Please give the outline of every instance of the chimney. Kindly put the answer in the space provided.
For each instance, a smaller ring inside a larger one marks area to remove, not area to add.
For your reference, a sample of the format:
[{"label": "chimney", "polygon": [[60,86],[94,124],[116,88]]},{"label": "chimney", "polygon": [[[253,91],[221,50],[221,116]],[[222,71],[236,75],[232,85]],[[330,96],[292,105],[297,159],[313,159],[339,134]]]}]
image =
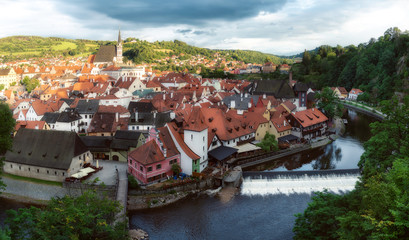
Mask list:
[{"label": "chimney", "polygon": [[264,92],[263,97],[263,99],[266,99],[266,94]]},{"label": "chimney", "polygon": [[115,114],[115,122],[118,122],[119,120],[119,114],[117,111]]},{"label": "chimney", "polygon": [[251,102],[248,102],[248,108],[250,109],[252,106]]},{"label": "chimney", "polygon": [[234,109],[235,107],[235,101],[233,100],[231,100],[230,108]]},{"label": "chimney", "polygon": [[167,156],[167,149],[165,147],[163,150],[163,154],[166,159]]},{"label": "chimney", "polygon": [[284,127],[287,125],[285,119],[283,123]]},{"label": "chimney", "polygon": [[163,95],[163,99],[165,102],[166,98],[166,93],[164,93]]},{"label": "chimney", "polygon": [[39,129],[38,123],[37,125],[36,123],[35,129]]}]

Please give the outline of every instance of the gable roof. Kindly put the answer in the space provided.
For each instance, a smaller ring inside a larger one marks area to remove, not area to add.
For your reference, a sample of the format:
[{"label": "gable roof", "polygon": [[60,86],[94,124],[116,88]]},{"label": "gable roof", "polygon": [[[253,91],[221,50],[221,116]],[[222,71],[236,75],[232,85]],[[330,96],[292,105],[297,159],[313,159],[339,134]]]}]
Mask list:
[{"label": "gable roof", "polygon": [[287,81],[283,80],[260,80],[253,83],[252,90],[253,90],[252,94],[257,95],[261,95],[265,94],[268,95],[272,95],[276,98],[293,98],[295,97],[293,89],[290,86]]},{"label": "gable roof", "polygon": [[174,138],[180,147],[187,156],[193,160],[200,159],[200,156],[199,156],[192,151],[186,144],[182,138],[182,137],[179,132],[179,128],[177,126],[174,122],[170,122],[172,123],[167,123],[166,126],[171,134]]},{"label": "gable roof", "polygon": [[208,127],[205,122],[205,120],[200,107],[193,107],[192,112],[190,113],[186,122],[186,124],[184,127],[185,130],[200,132],[208,128]]},{"label": "gable roof", "polygon": [[95,56],[93,63],[98,63],[113,62],[114,57],[116,57],[116,46],[112,45],[103,45],[102,47],[101,45]]},{"label": "gable roof", "polygon": [[98,110],[99,104],[99,100],[92,100],[87,99],[83,100],[79,100],[76,106],[76,110],[77,110],[79,114],[93,114],[97,112]]},{"label": "gable roof", "polygon": [[151,112],[155,110],[154,106],[153,106],[152,102],[144,102],[140,101],[138,102],[130,102],[128,106],[128,108],[129,112],[133,113],[135,109],[135,111],[140,113],[141,112]]},{"label": "gable roof", "polygon": [[56,112],[57,113],[48,112],[46,113],[45,113],[41,119],[41,121],[44,121],[49,124],[55,124],[57,120],[59,117],[60,113]]},{"label": "gable roof", "polygon": [[167,157],[175,156],[176,155],[180,154],[180,153],[177,149],[172,138],[168,129],[165,125],[164,127],[158,128],[159,133],[159,137],[162,143],[163,143],[163,147],[166,149],[167,153]]},{"label": "gable roof", "polygon": [[18,131],[14,139],[13,144],[12,151],[7,151],[5,156],[7,161],[28,165],[55,169],[68,170],[72,162],[72,158],[88,151],[88,149],[78,136],[76,133],[67,131],[57,131],[41,130],[25,129],[23,128]]},{"label": "gable roof", "polygon": [[308,109],[303,111],[295,112],[297,113],[292,113],[292,116],[298,121],[301,126],[305,127],[312,126],[312,125],[327,121],[328,119],[323,113],[316,108],[311,108],[313,109]]},{"label": "gable roof", "polygon": [[152,138],[152,140],[148,142],[131,152],[130,151],[129,157],[145,166],[148,165],[165,160],[165,158],[159,147],[156,142]]},{"label": "gable roof", "polygon": [[112,140],[110,147],[112,149],[124,150],[126,151],[133,147],[133,148],[137,147],[140,138],[142,134],[143,133],[137,131],[121,130],[117,130]]}]

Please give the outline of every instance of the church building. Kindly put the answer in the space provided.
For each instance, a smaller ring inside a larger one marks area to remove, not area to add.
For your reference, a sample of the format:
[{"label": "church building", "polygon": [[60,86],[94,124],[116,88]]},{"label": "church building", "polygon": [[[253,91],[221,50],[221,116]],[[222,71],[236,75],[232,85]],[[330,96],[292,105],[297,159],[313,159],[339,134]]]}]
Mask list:
[{"label": "church building", "polygon": [[114,65],[123,64],[122,47],[121,33],[119,29],[118,40],[118,41],[117,45],[105,45],[101,46],[95,56],[93,63],[96,65],[109,65],[116,64]]}]

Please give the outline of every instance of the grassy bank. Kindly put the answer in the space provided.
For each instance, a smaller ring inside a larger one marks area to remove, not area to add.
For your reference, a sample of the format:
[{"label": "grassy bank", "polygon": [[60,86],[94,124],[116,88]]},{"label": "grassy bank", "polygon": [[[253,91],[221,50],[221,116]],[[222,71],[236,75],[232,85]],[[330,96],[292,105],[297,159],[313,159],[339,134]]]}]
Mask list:
[{"label": "grassy bank", "polygon": [[10,174],[6,173],[2,173],[0,176],[16,180],[25,181],[34,183],[50,185],[62,187],[62,183],[61,182],[57,182],[44,180],[32,178],[20,176]]}]

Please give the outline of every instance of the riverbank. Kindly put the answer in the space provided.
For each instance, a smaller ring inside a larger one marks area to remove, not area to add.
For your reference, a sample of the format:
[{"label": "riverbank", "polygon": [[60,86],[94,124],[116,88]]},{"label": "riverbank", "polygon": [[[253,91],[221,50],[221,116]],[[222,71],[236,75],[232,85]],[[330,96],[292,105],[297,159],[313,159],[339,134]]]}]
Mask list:
[{"label": "riverbank", "polygon": [[191,191],[181,192],[177,192],[166,194],[139,195],[139,196],[128,195],[128,208],[127,206],[128,211],[134,211],[147,209],[152,208],[157,208],[169,205],[178,201],[184,199],[189,196],[196,194],[200,192],[200,190],[193,190]]},{"label": "riverbank", "polygon": [[41,206],[45,206],[47,205],[49,201],[47,200],[43,200],[35,199],[23,196],[13,194],[4,192],[3,191],[0,195],[0,199],[5,199],[14,201],[20,203],[30,205]]},{"label": "riverbank", "polygon": [[380,120],[382,120],[387,116],[381,112],[377,110],[372,108],[355,102],[345,101],[340,101],[340,103],[347,107],[359,112],[363,113],[372,117],[374,117]]}]

